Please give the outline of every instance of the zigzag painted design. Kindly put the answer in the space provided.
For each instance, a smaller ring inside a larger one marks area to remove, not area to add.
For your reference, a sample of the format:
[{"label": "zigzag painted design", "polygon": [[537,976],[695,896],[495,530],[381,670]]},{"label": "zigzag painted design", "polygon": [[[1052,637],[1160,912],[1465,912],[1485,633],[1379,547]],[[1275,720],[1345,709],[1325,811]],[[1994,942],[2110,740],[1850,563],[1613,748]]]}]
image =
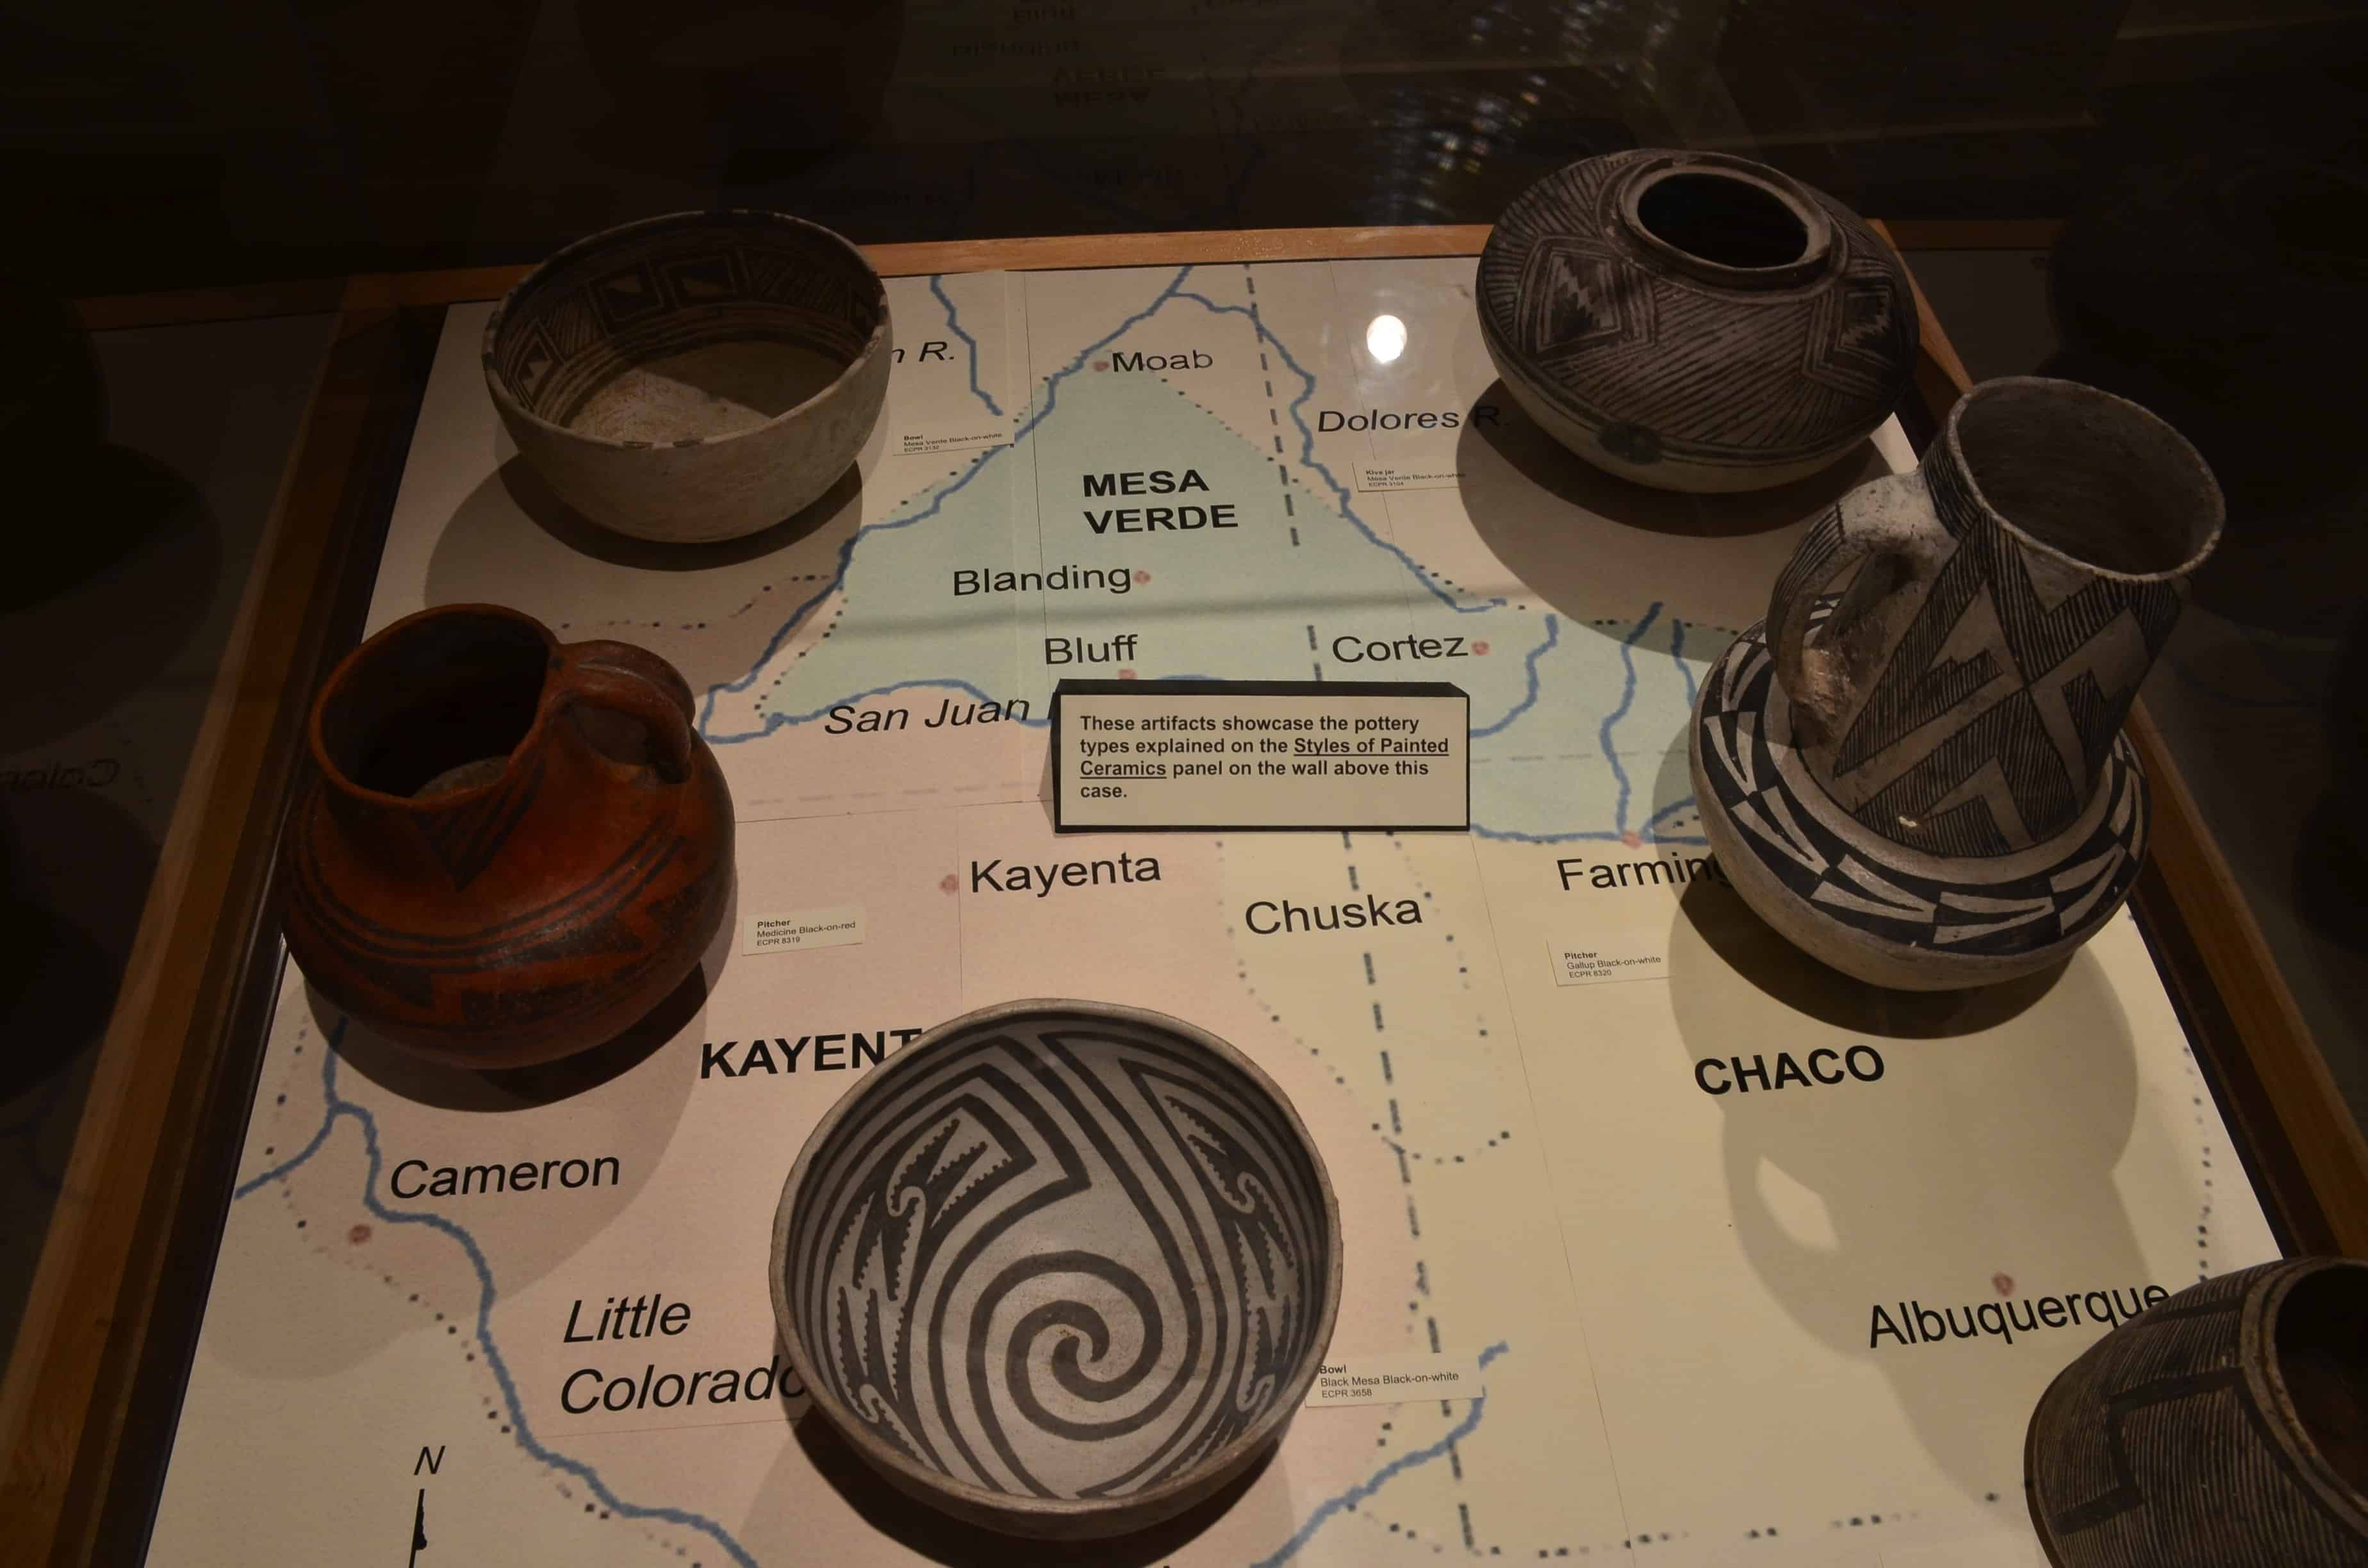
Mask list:
[{"label": "zigzag painted design", "polygon": [[[1898,769],[1855,813],[1866,825],[1908,845],[1952,854],[1920,824],[1952,805],[1973,768],[1993,757],[2000,761],[2014,815],[1992,812],[1999,853],[2047,837],[2071,822],[2088,799],[2135,690],[2179,608],[2178,592],[2169,585],[2097,579],[2051,608],[2043,603],[2021,546],[1990,528],[1959,534],[1960,544],[1941,567],[1833,756],[1837,783],[1865,768]],[[2017,694],[1984,706],[1966,701],[2002,676],[2010,678]],[[1922,746],[1924,754],[1902,767],[1896,747]],[[1959,727],[1933,735],[1927,728],[1954,714]],[[1987,835],[1959,827],[1956,842]],[[1927,462],[1927,472],[1951,472],[1949,464]]]},{"label": "zigzag painted design", "polygon": [[[2142,865],[2146,814],[2145,780],[2127,741],[2117,736],[2102,775],[2114,794],[2096,826],[2048,867],[2024,876],[1975,884],[1924,877],[1881,858],[1880,846],[1901,833],[1848,838],[1800,801],[1761,722],[1775,678],[1762,627],[1754,627],[1735,642],[1704,679],[1699,722],[1703,785],[1761,864],[1789,890],[1834,919],[1888,943],[1956,953],[2009,955],[2053,944],[2086,929],[2126,895]],[[1960,785],[1919,819],[1915,830],[1930,852],[1954,858],[2001,851],[1998,819],[2014,823],[2016,808],[2005,787],[2006,768],[1996,755],[1978,755],[1978,732],[1968,728]],[[2024,749],[2047,744],[2028,692],[1993,710]]]}]

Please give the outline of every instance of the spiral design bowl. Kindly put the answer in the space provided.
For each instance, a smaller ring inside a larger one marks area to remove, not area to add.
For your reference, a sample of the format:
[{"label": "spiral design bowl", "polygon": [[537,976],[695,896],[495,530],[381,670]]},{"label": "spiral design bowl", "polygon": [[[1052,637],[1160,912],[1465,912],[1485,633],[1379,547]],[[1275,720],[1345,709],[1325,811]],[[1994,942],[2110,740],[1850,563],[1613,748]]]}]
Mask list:
[{"label": "spiral design bowl", "polygon": [[1042,1000],[994,1006],[943,1024],[891,1058],[832,1108],[809,1140],[786,1185],[775,1222],[771,1286],[783,1344],[817,1406],[870,1464],[906,1493],[976,1524],[1018,1534],[1078,1539],[1143,1528],[1203,1500],[1252,1463],[1308,1395],[1336,1317],[1342,1267],[1338,1208],[1319,1155],[1282,1092],[1240,1053],[1205,1031],[1157,1014],[1105,1004]]}]

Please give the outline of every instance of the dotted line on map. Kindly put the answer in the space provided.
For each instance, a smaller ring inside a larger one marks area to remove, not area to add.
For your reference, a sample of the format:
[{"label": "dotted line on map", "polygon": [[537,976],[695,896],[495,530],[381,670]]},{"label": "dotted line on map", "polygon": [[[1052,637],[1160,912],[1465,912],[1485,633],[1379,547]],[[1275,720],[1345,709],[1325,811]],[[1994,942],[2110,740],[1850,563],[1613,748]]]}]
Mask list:
[{"label": "dotted line on map", "polygon": [[[1252,1001],[1299,1046],[1330,1071],[1323,1051],[1301,1035],[1260,994],[1245,964],[1238,960],[1237,929],[1228,921],[1225,934],[1236,941],[1236,973]],[[1444,1554],[1453,1540],[1427,1537],[1413,1525],[1389,1518],[1368,1506],[1351,1506],[1345,1510],[1386,1534],[1430,1547],[1434,1553]],[[1431,1351],[1439,1352],[1442,1341],[1435,1316],[1427,1314],[1423,1299],[1430,1294],[1427,1266],[1418,1258],[1415,1280],[1417,1299],[1409,1301],[1409,1314],[1423,1318]],[[1468,1504],[1459,1500],[1456,1507],[1463,1549],[1467,1556],[1503,1555],[1502,1546],[1492,1546],[1484,1553],[1476,1543]],[[1397,1155],[1402,1184],[1412,1187],[1411,1163],[1427,1157],[1406,1147],[1398,1138],[1383,1133],[1383,1141]],[[1452,1475],[1459,1484],[1464,1477],[1461,1453],[1452,1442],[1448,1453]],[[1385,1420],[1380,1427],[1376,1447],[1388,1448],[1394,1442],[1395,1422]],[[1408,1196],[1407,1217],[1411,1236],[1419,1244],[1421,1232],[1412,1197]],[[1385,1013],[1376,1002],[1372,1012],[1377,1033],[1386,1033]],[[1486,1141],[1489,1149],[1510,1142],[1512,1134],[1507,1130]],[[1539,1557],[1571,1555],[1568,1546],[1537,1550]],[[1425,902],[1433,901],[1432,893],[1417,874],[1412,881]],[[1435,1165],[1463,1164],[1465,1155],[1458,1154],[1429,1159]],[[1458,961],[1458,972],[1467,992],[1471,990],[1468,962]],[[1376,982],[1370,954],[1360,955],[1369,984]],[[1403,858],[1407,847],[1393,834],[1383,834]],[[1385,1049],[1380,1054],[1385,1083],[1393,1073]],[[1225,852],[1224,840],[1213,840],[1222,869]],[[1353,892],[1357,879],[1353,861],[1347,863],[1347,874]],[[1343,832],[1343,852],[1354,852],[1352,835]],[[1335,1085],[1347,1087],[1344,1074],[1333,1071]],[[1452,1415],[1452,1403],[1440,1401],[1441,1415]],[[1390,1101],[1393,1122],[1397,1119],[1396,1101]],[[1381,1134],[1382,1123],[1372,1122],[1372,1131]]]},{"label": "dotted line on map", "polygon": [[[1283,449],[1279,433],[1274,437],[1276,456],[1265,458],[1281,471],[1285,487],[1283,500],[1292,545],[1298,547],[1301,541],[1295,520],[1295,502],[1292,494],[1288,462],[1280,455]],[[1161,383],[1240,440],[1254,447],[1256,443],[1224,416],[1176,385],[1166,376],[1158,377]],[[1480,597],[1480,590],[1467,586],[1428,565],[1416,562],[1417,569],[1431,580],[1457,593]],[[1279,415],[1273,402],[1271,379],[1264,381],[1269,400],[1269,421],[1279,426]],[[1512,600],[1504,607],[1520,613],[1534,608],[1527,600]],[[1621,624],[1624,622],[1606,622],[1602,624]]]},{"label": "dotted line on map", "polygon": [[772,692],[780,687],[794,671],[795,664],[821,646],[833,634],[846,613],[849,601],[842,587],[837,604],[826,624],[812,643],[795,653],[790,664],[752,703],[754,710],[761,712]]},{"label": "dotted line on map", "polygon": [[[718,619],[729,621],[747,613],[764,602],[763,596],[773,591],[774,586],[826,581],[825,574],[799,574],[783,576],[773,583],[760,585],[757,593],[738,607]],[[646,623],[626,618],[584,622],[580,628],[567,620],[555,622],[555,629],[595,631],[612,629],[639,630],[666,630],[668,623],[655,620]],[[673,623],[672,630],[689,631],[709,629],[713,622],[703,620]]]},{"label": "dotted line on map", "polygon": [[[298,1206],[292,1180],[274,1183],[281,1205],[313,1252],[334,1264],[379,1281],[393,1292],[404,1294],[405,1303],[430,1314],[432,1323],[443,1325],[448,1337],[459,1338],[459,1324],[400,1281],[395,1275],[367,1261],[361,1251],[377,1234],[367,1221],[358,1221],[346,1228],[342,1251],[324,1239],[326,1230],[314,1230]],[[698,1568],[705,1568],[704,1559],[692,1559],[689,1549],[664,1539],[637,1520],[614,1520],[609,1510],[587,1499],[582,1503],[585,1513],[631,1528],[653,1544]],[[487,1420],[497,1424],[501,1436],[512,1434],[495,1397],[480,1388],[477,1397]],[[290,1049],[291,1064],[288,1082],[292,1082],[308,1040],[315,1039],[308,1026],[301,1026]],[[574,1504],[582,1496],[577,1489],[546,1473],[545,1478],[561,1497]],[[463,1361],[476,1369],[469,1374],[473,1382],[484,1376],[472,1342],[462,1342]],[[267,1160],[275,1156],[277,1144],[266,1144],[261,1152]],[[276,1095],[275,1105],[286,1104],[286,1093]]]},{"label": "dotted line on map", "polygon": [[2206,1098],[2203,1093],[2203,1081],[2191,1049],[2183,1046],[2180,1055],[2194,1091],[2192,1096],[2192,1116],[2199,1134],[2203,1192],[2196,1229],[2198,1283],[2210,1279],[2212,1274],[2210,1219],[2214,1205],[2212,1168],[2211,1129],[2205,1114]]},{"label": "dotted line on map", "polygon": [[[1466,996],[1474,1001],[1476,1038],[1485,1040],[1490,1037],[1490,1017],[1485,1008],[1479,1007],[1465,954],[1468,949],[1460,949],[1455,954],[1459,984]],[[1397,852],[1406,875],[1427,905],[1433,902],[1433,894],[1416,868],[1406,843],[1394,834],[1383,834],[1384,840]],[[1508,1130],[1486,1141],[1485,1147],[1470,1151],[1474,1157],[1510,1141],[1511,1134]],[[1445,1156],[1431,1156],[1429,1163],[1443,1165],[1464,1165],[1466,1155],[1456,1153]],[[1406,1148],[1392,1137],[1391,1145],[1417,1163],[1426,1160],[1424,1153]],[[1372,962],[1367,954],[1366,973],[1368,985],[1375,983]],[[1359,891],[1353,862],[1349,868],[1351,891]],[[1453,932],[1443,932],[1443,940],[1452,947],[1457,941]],[[1343,833],[1344,848],[1349,847],[1348,834]],[[1395,1103],[1393,1099],[1392,1109],[1395,1117]]]},{"label": "dotted line on map", "polygon": [[[1251,980],[1247,965],[1239,959],[1238,929],[1229,919],[1224,931],[1235,946],[1237,976],[1253,1001],[1269,1017],[1271,1022],[1282,1028],[1293,1042],[1324,1065],[1338,1086],[1348,1087],[1345,1075],[1333,1067],[1322,1050],[1310,1042],[1267,1001]],[[1406,1161],[1443,1165],[1463,1164],[1466,1157],[1464,1153],[1437,1154],[1416,1150],[1403,1143],[1395,1099],[1390,1099],[1393,1126],[1385,1132],[1383,1121],[1369,1121],[1372,1131],[1382,1135],[1382,1142]],[[1502,1131],[1497,1135],[1486,1139],[1484,1145],[1468,1151],[1473,1156],[1511,1142],[1510,1131]],[[1374,1003],[1372,1014],[1376,1033],[1386,1033],[1385,1014],[1379,1003]],[[1394,1071],[1385,1049],[1381,1051],[1382,1069],[1385,1086],[1394,1078]],[[1224,859],[1224,840],[1214,840],[1221,868]],[[1469,989],[1468,964],[1459,962],[1458,971]],[[1432,895],[1424,888],[1421,894],[1427,902]],[[1451,944],[1455,940],[1452,933],[1444,939]],[[1354,890],[1354,873],[1351,866],[1351,885]],[[1368,975],[1373,973],[1369,963]],[[1394,839],[1395,835],[1383,835]]]}]

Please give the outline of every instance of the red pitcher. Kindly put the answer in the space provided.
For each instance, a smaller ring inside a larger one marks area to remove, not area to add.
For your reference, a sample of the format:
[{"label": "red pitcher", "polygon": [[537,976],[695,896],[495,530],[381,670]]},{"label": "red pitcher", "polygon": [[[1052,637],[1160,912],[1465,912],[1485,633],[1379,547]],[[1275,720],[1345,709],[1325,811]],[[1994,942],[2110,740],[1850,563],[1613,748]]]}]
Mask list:
[{"label": "red pitcher", "polygon": [[408,616],[364,642],[333,672],[311,715],[310,745],[319,778],[292,819],[280,862],[280,904],[290,952],[310,981],[333,1003],[388,1039],[450,1064],[490,1069],[545,1062],[608,1040],[642,1017],[684,980],[721,926],[731,895],[734,821],[731,800],[713,756],[692,724],[693,697],[679,673],[649,651],[608,640],[563,644],[538,620],[502,607],[464,604]]}]

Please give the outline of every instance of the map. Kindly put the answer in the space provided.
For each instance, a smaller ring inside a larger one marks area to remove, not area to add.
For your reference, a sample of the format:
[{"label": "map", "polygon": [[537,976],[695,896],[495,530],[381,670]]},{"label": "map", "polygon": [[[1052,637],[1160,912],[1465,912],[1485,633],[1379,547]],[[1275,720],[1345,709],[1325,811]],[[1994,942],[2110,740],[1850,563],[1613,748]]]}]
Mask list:
[{"label": "map", "polygon": [[[1233,1041],[1279,1080],[1321,1147],[1340,1199],[1348,1272],[1330,1359],[1476,1367],[1479,1393],[1304,1410],[1272,1460],[1222,1512],[1110,1548],[1105,1560],[1202,1565],[1572,1559],[1682,1564],[2038,1564],[2020,1489],[2023,1423],[2051,1376],[2105,1328],[2186,1284],[2276,1254],[2135,927],[2124,914],[2057,972],[1975,994],[1880,994],[1818,969],[1750,916],[1708,857],[1686,782],[1685,726],[1700,673],[1752,620],[1806,519],[1849,486],[1914,460],[1895,425],[1827,475],[1758,497],[1665,496],[1595,474],[1520,417],[1479,347],[1469,257],[901,278],[889,282],[899,363],[859,472],[806,514],[750,540],[683,551],[609,537],[557,509],[514,455],[484,393],[476,349],[488,306],[450,312],[394,511],[370,626],[437,604],[496,600],[540,617],[564,639],[624,638],[661,653],[688,676],[740,813],[737,903],[698,979],[633,1035],[568,1063],[491,1078],[412,1064],[285,975],[151,1551],[155,1562],[723,1563],[1036,1561],[1042,1549],[964,1531],[887,1492],[815,1418],[776,1345],[765,1275],[772,1209],[803,1140],[835,1097],[918,1031],[972,1007],[1024,996],[1088,996],[1169,1011]],[[1056,835],[1046,800],[1048,699],[1062,677],[1451,681],[1471,699],[1470,833]],[[828,945],[753,948],[745,932],[809,914]],[[1414,916],[1360,926],[1337,915],[1372,898]],[[1125,875],[1060,874],[1125,857]]]}]

